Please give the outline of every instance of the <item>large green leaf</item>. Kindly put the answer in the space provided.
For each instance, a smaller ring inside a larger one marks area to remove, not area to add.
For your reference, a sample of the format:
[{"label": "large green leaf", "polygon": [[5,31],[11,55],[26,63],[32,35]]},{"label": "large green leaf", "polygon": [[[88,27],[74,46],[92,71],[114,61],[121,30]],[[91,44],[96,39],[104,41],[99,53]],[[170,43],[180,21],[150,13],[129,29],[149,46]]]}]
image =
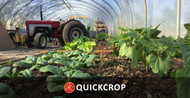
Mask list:
[{"label": "large green leaf", "polygon": [[94,54],[93,54],[89,55],[90,56],[86,59],[85,63],[90,62],[92,62],[96,59],[94,58],[99,58],[99,56]]},{"label": "large green leaf", "polygon": [[188,32],[184,39],[185,39],[185,44],[189,46],[190,46],[190,24],[186,24],[184,25]]},{"label": "large green leaf", "polygon": [[64,72],[71,70],[71,69],[65,66],[61,66],[60,69]]},{"label": "large green leaf", "polygon": [[53,92],[60,91],[64,89],[64,83],[66,80],[64,76],[58,75],[50,75],[52,76],[48,76],[46,79],[47,84],[47,88],[49,92]]},{"label": "large green leaf", "polygon": [[13,65],[13,67],[29,67],[30,65],[30,64],[24,61],[19,61],[21,62],[15,62]]},{"label": "large green leaf", "polygon": [[160,23],[155,29],[151,30],[150,31],[150,38],[157,38],[158,36],[161,32],[162,31],[157,30],[160,25]]},{"label": "large green leaf", "polygon": [[17,68],[13,68],[12,71],[12,77],[14,80],[18,78],[18,73]]},{"label": "large green leaf", "polygon": [[4,77],[6,74],[10,72],[11,68],[12,67],[5,67],[1,65],[0,70],[0,78]]},{"label": "large green leaf", "polygon": [[[177,42],[180,47],[180,49],[182,53],[184,59],[185,65],[185,69],[180,69],[176,71],[175,80],[176,78],[177,86],[177,92],[178,98],[190,98],[190,84],[189,86],[190,80],[190,54],[189,50],[190,52],[190,48],[189,46],[185,44],[185,39],[179,38],[178,38]],[[189,29],[190,31],[190,28],[186,28]]]},{"label": "large green leaf", "polygon": [[169,56],[165,53],[161,56],[161,57],[153,55],[154,54],[150,54],[147,58],[147,62],[150,62],[150,66],[152,70],[154,73],[158,73],[160,77],[161,76],[166,75],[168,72],[170,68],[170,64],[171,60]]},{"label": "large green leaf", "polygon": [[95,66],[93,62],[95,59],[95,58],[99,58],[100,57],[94,54],[90,54],[92,55],[88,55],[90,56],[86,58],[85,62],[88,68],[89,67],[94,67]]},{"label": "large green leaf", "polygon": [[70,70],[65,72],[64,71],[64,75],[68,78],[70,78],[72,75],[76,70]]},{"label": "large green leaf", "polygon": [[18,78],[18,74],[19,74],[17,70],[17,68],[13,68],[12,71],[12,73],[10,73],[6,74],[6,76],[13,80],[16,80]]},{"label": "large green leaf", "polygon": [[52,56],[51,54],[47,55],[49,54],[45,54],[41,56],[42,60],[48,61],[49,60],[53,57]]},{"label": "large green leaf", "polygon": [[138,47],[140,48],[136,48],[138,49],[137,52],[138,55],[137,56],[138,60],[142,62],[144,61],[144,56],[145,52],[143,48],[144,47]]},{"label": "large green leaf", "polygon": [[55,75],[63,75],[63,71],[58,67],[56,66],[49,65],[42,67],[38,70],[41,72],[50,72]]},{"label": "large green leaf", "polygon": [[77,58],[79,62],[85,62],[86,60],[89,56],[90,55],[81,55],[83,56],[79,55]]},{"label": "large green leaf", "polygon": [[60,91],[64,89],[64,84],[60,83],[62,84],[59,84],[55,82],[48,82],[47,87],[47,88],[49,92],[53,92]]},{"label": "large green leaf", "polygon": [[81,69],[84,65],[85,64],[77,61],[72,61],[72,63],[71,61],[67,67],[69,68],[76,69]]},{"label": "large green leaf", "polygon": [[153,27],[148,28],[144,28],[136,29],[133,30],[133,28],[131,31],[135,32],[133,31],[139,31],[137,32],[143,34],[144,38],[146,35],[146,37],[151,38],[158,38],[158,35],[162,32],[158,30],[158,28],[160,25],[160,24],[154,29],[151,28]]},{"label": "large green leaf", "polygon": [[184,40],[181,38],[180,37],[177,41],[179,46],[180,46],[180,49],[182,53],[182,54],[185,64],[186,69],[189,65],[190,67],[190,46],[184,44]]},{"label": "large green leaf", "polygon": [[62,55],[57,55],[56,58],[58,58],[62,60],[68,60],[70,58],[64,54],[60,54]]},{"label": "large green leaf", "polygon": [[78,70],[72,70],[68,71],[64,73],[67,78],[81,79],[90,79],[91,77],[91,75],[87,73],[83,73],[82,71]]},{"label": "large green leaf", "polygon": [[175,79],[176,77],[177,87],[177,92],[178,98],[190,98],[190,93],[189,95],[190,88],[190,84],[189,86],[190,80],[190,71],[189,73],[190,68],[190,67],[184,70],[180,69],[182,70],[178,70],[176,71],[176,75]]},{"label": "large green leaf", "polygon": [[31,71],[35,69],[38,69],[42,66],[40,65],[34,65],[28,70],[32,70]]},{"label": "large green leaf", "polygon": [[121,56],[125,56],[131,59],[132,59],[132,65],[137,66],[138,64],[137,52],[136,47],[127,47],[126,43],[124,43],[121,47],[119,51],[119,55]]},{"label": "large green leaf", "polygon": [[83,51],[77,50],[73,52],[72,55],[77,56],[83,53],[81,52]]},{"label": "large green leaf", "polygon": [[163,45],[164,46],[170,47],[174,47],[175,45],[175,44],[174,40],[170,37],[163,37],[159,39],[155,39],[156,42]]},{"label": "large green leaf", "polygon": [[173,44],[173,42],[170,43],[170,42],[163,43],[168,40],[165,40],[164,38],[162,39],[141,39],[137,41],[151,51],[153,51],[162,52],[162,53],[168,49],[170,44],[171,47],[171,44]]},{"label": "large green leaf", "polygon": [[49,63],[46,61],[41,59],[43,58],[39,57],[37,60],[36,64],[39,65],[47,65]]},{"label": "large green leaf", "polygon": [[70,61],[61,60],[57,60],[53,63],[60,65],[63,65],[68,66],[70,62]]},{"label": "large green leaf", "polygon": [[0,98],[14,98],[15,96],[15,94],[13,90],[7,85],[3,83],[0,83]]},{"label": "large green leaf", "polygon": [[83,73],[82,71],[78,70],[77,70],[72,74],[71,78],[80,79],[91,79],[91,75],[87,73]]},{"label": "large green leaf", "polygon": [[55,82],[64,81],[65,79],[65,77],[60,75],[51,75],[46,78],[46,82]]},{"label": "large green leaf", "polygon": [[33,79],[33,72],[31,70],[27,69],[24,70],[19,72],[19,74],[24,76],[28,81],[32,81]]},{"label": "large green leaf", "polygon": [[[141,39],[137,41],[148,49],[152,51],[160,51],[157,47],[157,45],[155,41],[156,40],[150,39]],[[165,50],[166,50],[166,49],[165,48]]]},{"label": "large green leaf", "polygon": [[31,64],[35,64],[37,60],[37,58],[33,56],[27,56],[25,60],[27,63]]}]

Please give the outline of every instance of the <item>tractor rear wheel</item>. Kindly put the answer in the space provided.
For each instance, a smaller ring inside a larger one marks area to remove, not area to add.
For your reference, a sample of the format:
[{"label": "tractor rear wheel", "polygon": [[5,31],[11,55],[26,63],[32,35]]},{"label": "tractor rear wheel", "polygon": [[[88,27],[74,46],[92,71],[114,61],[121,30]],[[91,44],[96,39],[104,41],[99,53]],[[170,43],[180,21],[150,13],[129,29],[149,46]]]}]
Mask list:
[{"label": "tractor rear wheel", "polygon": [[25,39],[25,43],[28,48],[34,47],[34,46],[31,42],[28,36],[26,36]]},{"label": "tractor rear wheel", "polygon": [[67,23],[64,28],[63,31],[62,36],[63,34],[63,40],[66,42],[71,42],[72,40],[80,38],[81,36],[85,36],[89,37],[89,35],[85,27],[81,22],[77,21],[72,21],[68,23]]},{"label": "tractor rear wheel", "polygon": [[41,33],[37,33],[34,38],[34,45],[36,48],[43,49],[46,47],[47,43],[47,38],[45,34]]}]

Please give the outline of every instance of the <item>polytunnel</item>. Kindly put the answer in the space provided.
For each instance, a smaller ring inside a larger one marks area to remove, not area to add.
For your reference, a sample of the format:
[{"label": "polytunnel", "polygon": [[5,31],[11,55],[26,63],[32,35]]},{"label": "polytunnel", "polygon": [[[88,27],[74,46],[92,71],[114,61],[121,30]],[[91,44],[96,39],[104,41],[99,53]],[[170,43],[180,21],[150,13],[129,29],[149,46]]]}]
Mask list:
[{"label": "polytunnel", "polygon": [[[188,7],[189,1],[187,0],[170,0],[168,1],[162,0],[109,0],[15,0],[0,0],[0,19],[3,24],[8,28],[12,25],[15,27],[20,27],[25,28],[25,20],[40,20],[40,9],[42,9],[43,17],[44,20],[53,20],[57,21],[60,19],[64,20],[68,19],[68,16],[76,15],[79,16],[87,16],[89,20],[87,24],[92,26],[92,23],[98,19],[106,24],[110,34],[116,34],[118,27],[123,27],[136,28],[148,26],[156,26],[159,24],[161,24],[160,28],[163,32],[164,35],[169,35],[176,36],[176,26],[179,26],[181,30],[181,35],[184,36],[185,34],[185,30],[183,26],[184,23],[188,23],[190,21],[188,17],[188,11],[189,5]],[[181,21],[180,25],[177,25],[177,17],[181,15],[180,20]],[[179,7],[176,6],[180,3],[180,8],[181,13],[176,14]]]},{"label": "polytunnel", "polygon": [[190,0],[0,0],[0,98],[190,98],[190,9]]}]

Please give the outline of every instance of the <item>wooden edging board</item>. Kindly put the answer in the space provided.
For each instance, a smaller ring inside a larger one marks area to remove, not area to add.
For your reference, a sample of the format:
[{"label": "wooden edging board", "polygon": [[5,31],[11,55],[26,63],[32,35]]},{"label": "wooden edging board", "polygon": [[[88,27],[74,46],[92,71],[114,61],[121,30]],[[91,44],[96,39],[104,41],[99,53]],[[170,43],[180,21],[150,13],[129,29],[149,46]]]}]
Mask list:
[{"label": "wooden edging board", "polygon": [[[25,59],[25,56],[24,58],[12,59],[10,59],[12,63]],[[9,65],[6,63],[10,60],[5,60],[7,61],[0,62],[0,65]],[[46,53],[39,53],[41,54],[37,54],[33,56],[37,56],[37,57],[42,55]]]},{"label": "wooden edging board", "polygon": [[[105,53],[111,53],[114,51],[112,50],[94,50],[96,51],[92,53],[98,54]],[[37,56],[37,57],[47,53],[50,51],[40,51],[40,53],[33,56]],[[10,58],[11,62],[16,62],[24,59],[26,58],[20,58],[18,59],[11,59]],[[7,65],[7,62],[10,60],[5,60],[7,61],[0,62],[0,65]],[[70,51],[64,50],[55,50],[58,52],[68,52]]]}]

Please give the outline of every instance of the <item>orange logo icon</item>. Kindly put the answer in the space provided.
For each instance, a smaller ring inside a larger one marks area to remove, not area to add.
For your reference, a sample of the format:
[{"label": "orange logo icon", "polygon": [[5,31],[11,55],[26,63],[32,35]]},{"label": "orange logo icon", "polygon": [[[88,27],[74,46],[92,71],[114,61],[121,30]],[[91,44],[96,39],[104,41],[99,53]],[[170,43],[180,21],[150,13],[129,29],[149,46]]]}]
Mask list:
[{"label": "orange logo icon", "polygon": [[75,86],[72,82],[68,82],[64,85],[64,89],[66,93],[73,93],[75,90]]}]

